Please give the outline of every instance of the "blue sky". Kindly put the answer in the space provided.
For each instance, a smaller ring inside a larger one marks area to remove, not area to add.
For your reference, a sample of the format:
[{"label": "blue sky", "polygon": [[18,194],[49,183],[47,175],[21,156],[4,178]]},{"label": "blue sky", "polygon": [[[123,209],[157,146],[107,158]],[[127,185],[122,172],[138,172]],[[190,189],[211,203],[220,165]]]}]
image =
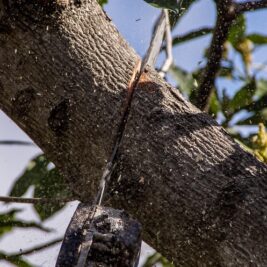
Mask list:
[{"label": "blue sky", "polygon": [[[149,5],[142,0],[110,0],[110,4],[105,7],[106,11],[122,34],[128,41],[132,47],[134,47],[138,54],[142,56],[144,55],[149,44],[151,36],[151,30],[159,14],[160,10]],[[213,1],[203,0],[197,2],[192,8],[189,13],[186,14],[173,34],[182,34],[194,29],[197,29],[204,26],[213,26],[215,22],[215,14]],[[211,37],[203,37],[205,38],[200,38],[185,45],[181,45],[174,48],[175,63],[182,62],[183,69],[190,70],[195,69],[197,63],[202,60],[203,52],[202,48],[208,45]],[[208,11],[208,14],[204,11]]]}]

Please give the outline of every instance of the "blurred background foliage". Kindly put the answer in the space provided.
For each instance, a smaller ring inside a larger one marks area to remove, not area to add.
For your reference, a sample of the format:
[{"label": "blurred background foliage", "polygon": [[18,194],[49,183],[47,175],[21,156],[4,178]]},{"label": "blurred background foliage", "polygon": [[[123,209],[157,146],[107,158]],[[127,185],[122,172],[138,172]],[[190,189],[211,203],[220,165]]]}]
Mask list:
[{"label": "blurred background foliage", "polygon": [[[224,51],[220,63],[220,68],[217,75],[209,105],[208,113],[215,118],[238,143],[246,150],[253,154],[261,161],[267,163],[267,135],[265,129],[267,118],[267,79],[262,74],[266,69],[265,62],[256,67],[253,62],[253,53],[259,48],[267,44],[267,35],[256,33],[247,34],[246,18],[242,13],[234,22],[231,27],[227,39],[223,45]],[[72,197],[66,185],[57,170],[43,155],[39,155],[30,161],[24,172],[17,179],[11,191],[9,196],[22,197],[30,187],[34,188],[33,197],[44,198],[61,198]],[[42,223],[62,208],[64,204],[52,203],[43,205],[35,204],[34,208],[41,219],[40,223],[29,221],[22,221],[15,217],[21,210],[13,209],[5,213],[0,214],[0,238],[9,233],[15,228],[33,228],[47,232],[52,230],[43,227]],[[195,103],[198,92],[201,74],[203,70],[202,64],[197,65],[194,71],[189,72],[174,63],[168,72],[167,79],[176,85],[185,98]],[[158,8],[168,8],[169,12],[172,30],[179,25],[180,20],[197,0],[182,0],[178,5],[176,0],[143,0]],[[32,267],[22,256],[46,248],[48,245],[15,254],[10,254],[0,251],[0,260],[4,260],[16,266],[25,267]],[[173,46],[175,47],[203,36],[213,34],[213,28],[205,27],[177,36],[173,36]],[[174,266],[159,254],[155,253],[149,257],[143,267],[149,267],[158,264],[165,267]],[[221,79],[226,79],[233,83],[238,84],[239,88],[230,94],[226,89],[219,90],[217,83]],[[257,134],[244,130],[260,126]],[[208,48],[203,51],[203,61],[207,62]],[[109,0],[98,0],[102,7]],[[236,56],[240,57],[241,65],[236,63]],[[162,53],[165,49],[165,44],[163,44]]]}]

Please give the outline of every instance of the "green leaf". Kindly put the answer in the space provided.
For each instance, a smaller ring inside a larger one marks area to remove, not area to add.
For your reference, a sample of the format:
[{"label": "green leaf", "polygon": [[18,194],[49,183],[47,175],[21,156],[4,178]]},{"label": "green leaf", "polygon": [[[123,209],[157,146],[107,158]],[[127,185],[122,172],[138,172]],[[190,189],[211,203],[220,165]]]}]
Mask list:
[{"label": "green leaf", "polygon": [[234,22],[230,30],[228,37],[229,42],[231,43],[233,47],[241,56],[244,64],[246,74],[248,77],[249,69],[250,64],[251,66],[252,58],[252,42],[247,38],[245,34],[246,30],[246,22],[245,17],[244,15],[240,15]]},{"label": "green leaf", "polygon": [[255,79],[252,79],[252,80],[240,89],[234,96],[229,103],[228,108],[230,109],[231,113],[234,113],[240,110],[253,102],[253,96],[256,90],[256,83]]},{"label": "green leaf", "polygon": [[218,113],[219,112],[221,111],[221,106],[217,95],[215,90],[212,95],[210,100],[210,104],[209,113],[214,116],[216,116]]},{"label": "green leaf", "polygon": [[13,227],[10,222],[9,224],[5,222],[9,222],[15,219],[15,215],[16,213],[22,211],[18,209],[13,209],[5,213],[0,214],[0,236],[11,231]]},{"label": "green leaf", "polygon": [[146,2],[155,7],[160,8],[164,8],[169,9],[175,11],[179,10],[178,9],[178,1],[176,0],[143,0]]},{"label": "green leaf", "polygon": [[26,261],[20,256],[16,256],[8,255],[3,252],[0,251],[0,260],[4,260],[11,263],[12,264],[18,267],[32,267],[34,266],[30,264]]},{"label": "green leaf", "polygon": [[47,167],[49,163],[44,156],[45,155],[39,155],[31,161],[29,163],[26,169],[22,175],[16,180],[11,191],[9,195],[19,197],[26,193],[30,186],[37,184],[40,179],[40,177],[45,175],[47,171]]},{"label": "green leaf", "polygon": [[234,46],[232,47],[236,47],[239,42],[245,38],[246,24],[245,16],[244,15],[240,15],[233,23],[233,24],[230,29],[228,37],[228,41]]},{"label": "green leaf", "polygon": [[249,111],[251,111],[257,113],[261,112],[262,110],[266,108],[267,98],[267,81],[262,79],[257,81],[257,88],[255,93],[253,97],[253,102],[243,108],[247,109]]},{"label": "green leaf", "polygon": [[33,267],[33,265],[32,265],[23,259],[21,259],[23,258],[18,256],[16,257],[8,257],[8,261],[14,264],[19,267]]},{"label": "green leaf", "polygon": [[263,108],[260,112],[256,112],[250,117],[243,120],[238,121],[237,125],[259,125],[257,124],[262,123],[266,124],[267,120],[267,108]]},{"label": "green leaf", "polygon": [[257,88],[255,94],[255,95],[257,98],[261,98],[265,95],[267,95],[267,80],[261,79],[257,81]]},{"label": "green leaf", "polygon": [[193,90],[195,90],[197,87],[197,82],[195,78],[193,77],[191,73],[189,73],[177,66],[172,66],[170,69],[170,73],[175,80],[177,81],[179,88],[183,94],[185,94],[188,96],[190,96]]},{"label": "green leaf", "polygon": [[247,37],[245,37],[254,43],[254,44],[258,45],[262,45],[267,44],[267,36],[262,35],[254,33],[254,34],[247,35]]},{"label": "green leaf", "polygon": [[[34,196],[40,198],[65,198],[71,196],[71,194],[62,177],[55,168],[49,171],[48,171],[46,175],[40,179],[39,183],[35,185]],[[41,219],[42,220],[44,220],[48,218],[63,207],[64,207],[65,203],[46,203],[45,205],[41,204],[35,204],[34,207]]]},{"label": "green leaf", "polygon": [[175,266],[171,263],[164,257],[160,254],[156,252],[157,253],[155,253],[147,258],[146,262],[144,263],[143,267],[152,267],[156,265],[158,263],[159,263],[163,266],[161,267],[173,267]]},{"label": "green leaf", "polygon": [[265,96],[261,98],[252,102],[252,103],[245,107],[245,109],[249,111],[249,112],[253,112],[257,113],[261,112],[265,107],[266,109],[267,97],[267,96]]},{"label": "green leaf", "polygon": [[158,263],[159,259],[160,261],[161,255],[158,253],[154,253],[154,254],[148,257],[144,265],[142,266],[145,267],[150,267],[157,263]]},{"label": "green leaf", "polygon": [[182,1],[178,1],[178,7],[176,9],[172,9],[172,12],[169,12],[170,21],[170,25],[173,27],[177,26],[176,25],[183,16],[184,15],[185,15],[190,8],[193,3],[197,2],[197,0],[180,0]]},{"label": "green leaf", "polygon": [[245,137],[233,126],[234,127],[226,128],[226,130],[239,144],[239,142],[243,143],[239,145],[241,145],[243,149],[248,150],[250,152],[252,151],[248,148],[252,146],[251,137],[255,134],[251,134]]},{"label": "green leaf", "polygon": [[231,100],[227,94],[226,93],[226,89],[223,89],[222,92],[222,96],[221,105],[222,109],[221,109],[224,115],[226,120],[225,120],[224,124],[227,125],[227,123],[231,120],[232,114],[232,113],[230,114],[229,108],[229,104]]},{"label": "green leaf", "polygon": [[240,145],[242,149],[252,154],[253,154],[253,150],[244,143],[238,139],[235,139],[235,143],[236,142]]},{"label": "green leaf", "polygon": [[108,3],[108,0],[98,0],[98,2],[103,8],[103,5]]},{"label": "green leaf", "polygon": [[[71,194],[68,188],[63,179],[55,168],[50,170],[49,167],[49,162],[44,155],[40,155],[31,161],[28,166],[24,173],[19,178],[15,183],[11,191],[10,195],[19,197],[23,195],[27,191],[30,186],[34,186],[34,197],[43,198],[64,198],[72,195]],[[60,203],[47,203],[45,204],[36,204],[34,207],[41,219],[44,220],[48,218],[64,206],[64,204]]]},{"label": "green leaf", "polygon": [[144,0],[144,1],[153,6],[159,8],[163,8],[171,10],[172,12],[169,13],[170,17],[170,23],[173,28],[177,23],[180,18],[187,12],[192,3],[196,2],[196,0],[183,0],[179,1],[175,0]]},{"label": "green leaf", "polygon": [[14,227],[19,228],[35,228],[49,233],[50,229],[43,227],[41,224],[30,221],[31,222],[16,219],[16,214],[22,210],[15,209],[13,209],[9,211],[0,215],[0,236],[9,232],[13,230]]},{"label": "green leaf", "polygon": [[227,78],[233,78],[233,73],[234,69],[231,65],[230,67],[221,66],[220,70],[219,71],[218,76],[219,76]]}]

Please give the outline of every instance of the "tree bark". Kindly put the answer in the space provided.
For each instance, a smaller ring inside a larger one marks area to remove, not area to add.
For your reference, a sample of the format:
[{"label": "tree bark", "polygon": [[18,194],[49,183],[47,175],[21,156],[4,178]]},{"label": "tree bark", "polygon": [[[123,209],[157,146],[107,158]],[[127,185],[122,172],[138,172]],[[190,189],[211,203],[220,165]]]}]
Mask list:
[{"label": "tree bark", "polygon": [[[41,1],[34,5],[29,1],[16,3],[7,10],[1,10],[0,57],[0,107],[9,116],[37,143],[60,170],[79,199],[90,201],[96,193],[99,180],[116,142],[122,135],[106,203],[125,209],[140,220],[144,229],[144,240],[179,266],[267,266],[267,184],[267,167],[241,149],[213,119],[184,100],[176,89],[164,82],[153,69],[149,69],[142,75],[131,99],[132,84],[141,60],[119,34],[113,24],[94,0],[88,0],[56,11],[53,6],[44,6]],[[125,118],[125,113],[130,103],[129,116]],[[128,118],[124,129],[121,121]]]}]

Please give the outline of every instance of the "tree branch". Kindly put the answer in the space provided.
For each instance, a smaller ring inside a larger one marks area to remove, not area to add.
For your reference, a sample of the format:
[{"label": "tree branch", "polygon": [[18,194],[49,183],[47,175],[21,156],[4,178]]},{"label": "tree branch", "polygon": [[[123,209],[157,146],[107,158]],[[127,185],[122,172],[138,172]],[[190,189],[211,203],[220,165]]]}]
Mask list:
[{"label": "tree branch", "polygon": [[23,250],[20,251],[20,253],[14,254],[9,255],[9,256],[14,257],[29,255],[29,254],[36,253],[36,252],[47,248],[51,246],[53,246],[61,242],[62,242],[63,238],[64,237],[60,237],[45,244],[40,245],[35,247]]},{"label": "tree branch", "polygon": [[24,141],[14,140],[1,140],[0,143],[0,145],[16,145],[31,146],[35,146],[35,144],[31,142]]},{"label": "tree branch", "polygon": [[198,29],[185,34],[184,35],[176,36],[173,39],[173,46],[178,44],[181,43],[192,40],[193,39],[201,37],[205,35],[213,32],[213,28],[208,27],[205,27]]},{"label": "tree branch", "polygon": [[13,220],[11,221],[7,220],[3,220],[5,221],[1,221],[1,227],[8,227],[25,228],[35,228],[48,233],[52,231],[52,229],[45,227],[40,224],[33,222],[22,221],[18,220]]},{"label": "tree branch", "polygon": [[243,2],[236,4],[236,10],[237,14],[241,14],[248,11],[253,11],[264,8],[267,8],[267,0],[263,0],[259,1],[251,1]]},{"label": "tree branch", "polygon": [[19,257],[27,255],[34,253],[35,253],[42,250],[55,245],[61,242],[62,242],[63,238],[62,237],[51,241],[45,244],[41,245],[31,248],[23,250],[22,249],[19,253],[15,253],[6,255],[6,253],[2,251],[0,251],[0,260],[4,260],[11,261],[11,262],[16,261]]},{"label": "tree branch", "polygon": [[76,199],[66,198],[28,198],[16,197],[12,197],[0,196],[0,202],[11,203],[31,204],[49,204],[53,203],[58,204],[62,204],[73,201]]},{"label": "tree branch", "polygon": [[209,107],[210,98],[214,87],[216,76],[220,68],[220,64],[223,52],[223,45],[227,39],[228,35],[231,25],[236,18],[240,15],[247,11],[251,11],[267,7],[267,0],[259,1],[251,1],[240,3],[235,3],[231,0],[220,0],[217,4],[217,18],[216,25],[214,31],[212,41],[209,50],[208,57],[208,61],[206,66],[201,75],[199,85],[198,96],[195,103],[198,107],[204,111],[208,111]]},{"label": "tree branch", "polygon": [[235,6],[231,0],[220,0],[217,4],[217,19],[215,28],[213,33],[213,37],[211,43],[208,53],[208,59],[207,64],[201,75],[199,84],[198,95],[196,99],[196,106],[202,110],[207,111],[209,107],[209,102],[214,86],[216,76],[220,68],[220,64],[224,49],[223,46],[227,39],[230,28],[234,20],[237,16],[235,10]]}]

